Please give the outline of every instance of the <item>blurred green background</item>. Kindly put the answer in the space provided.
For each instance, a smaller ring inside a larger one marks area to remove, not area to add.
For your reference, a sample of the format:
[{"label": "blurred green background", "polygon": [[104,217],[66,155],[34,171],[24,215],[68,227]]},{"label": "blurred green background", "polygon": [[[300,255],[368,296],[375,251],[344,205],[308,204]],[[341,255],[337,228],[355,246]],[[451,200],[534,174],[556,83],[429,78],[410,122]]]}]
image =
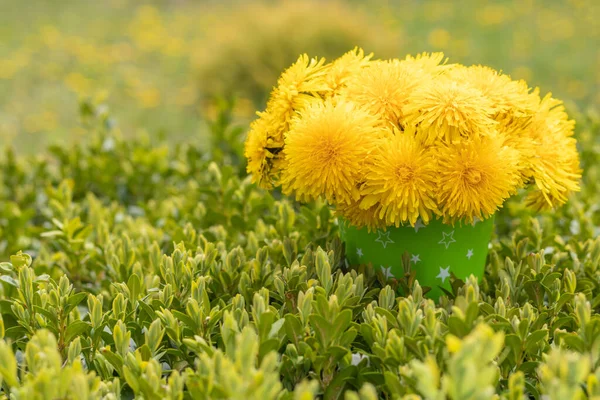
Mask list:
[{"label": "blurred green background", "polygon": [[206,138],[206,121],[214,118],[216,99],[236,97],[235,115],[242,123],[252,118],[254,111],[262,106],[279,73],[302,52],[315,56],[336,57],[357,45],[381,58],[398,57],[425,51],[442,51],[454,62],[490,65],[564,100],[570,109],[598,107],[600,99],[600,0],[537,1],[531,0],[481,1],[381,1],[200,1],[64,0],[0,0],[0,145],[14,145],[20,152],[36,152],[49,143],[86,139],[79,117],[79,102],[85,100],[108,107],[124,135],[140,134],[163,135],[176,140],[192,137],[202,143]]}]

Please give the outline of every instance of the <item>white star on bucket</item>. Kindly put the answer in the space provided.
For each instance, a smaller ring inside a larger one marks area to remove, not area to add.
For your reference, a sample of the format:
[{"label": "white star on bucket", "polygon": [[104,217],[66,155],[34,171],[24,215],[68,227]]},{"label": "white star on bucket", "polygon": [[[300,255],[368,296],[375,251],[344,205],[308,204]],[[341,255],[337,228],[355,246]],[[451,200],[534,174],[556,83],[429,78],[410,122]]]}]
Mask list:
[{"label": "white star on bucket", "polygon": [[411,262],[415,264],[421,261],[420,259],[420,255],[418,254],[416,255],[412,255],[411,258]]},{"label": "white star on bucket", "polygon": [[473,249],[469,249],[467,254],[466,257],[470,260],[473,255]]},{"label": "white star on bucket", "polygon": [[425,226],[422,222],[420,218],[418,218],[415,224],[414,228],[416,233],[418,233],[419,229],[424,228],[425,228]]},{"label": "white star on bucket", "polygon": [[393,277],[393,274],[391,272],[391,266],[389,266],[386,268],[382,265],[380,266],[383,271],[385,277],[388,279]]},{"label": "white star on bucket", "polygon": [[438,278],[442,280],[442,283],[444,283],[447,277],[448,278],[450,276],[449,272],[450,266],[448,266],[445,268],[439,267],[440,271],[436,278]]},{"label": "white star on bucket", "polygon": [[449,246],[452,242],[453,243],[457,241],[453,238],[454,231],[452,231],[449,233],[443,232],[443,237],[438,243],[438,244],[444,244],[447,250]]},{"label": "white star on bucket", "polygon": [[363,252],[361,248],[357,248],[357,249],[356,253],[359,258],[362,257],[363,257]]},{"label": "white star on bucket", "polygon": [[378,238],[374,241],[379,242],[383,245],[383,248],[386,248],[388,244],[393,243],[395,242],[389,237],[391,232],[392,231],[388,231],[384,233],[381,231],[378,232]]}]

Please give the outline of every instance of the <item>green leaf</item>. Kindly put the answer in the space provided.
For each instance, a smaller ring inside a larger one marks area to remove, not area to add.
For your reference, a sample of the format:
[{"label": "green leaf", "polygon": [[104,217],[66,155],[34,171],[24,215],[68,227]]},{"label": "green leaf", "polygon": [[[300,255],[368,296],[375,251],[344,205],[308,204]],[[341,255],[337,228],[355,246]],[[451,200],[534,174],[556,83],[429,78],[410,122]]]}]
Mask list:
[{"label": "green leaf", "polygon": [[574,298],[574,294],[570,293],[563,293],[560,297],[555,306],[555,310],[559,311],[560,310],[561,310],[564,305],[571,302]]},{"label": "green leaf", "polygon": [[522,371],[526,374],[530,374],[535,372],[538,368],[541,363],[538,361],[528,361],[523,363],[519,366],[518,370]]},{"label": "green leaf", "polygon": [[345,309],[340,312],[335,319],[333,323],[333,328],[331,336],[333,340],[339,339],[342,335],[347,329],[352,319],[352,313],[350,309]]},{"label": "green leaf", "polygon": [[152,357],[152,352],[148,345],[145,344],[141,346],[135,351],[137,352],[141,355],[142,359],[142,361],[149,361]]},{"label": "green leaf", "polygon": [[34,279],[34,282],[48,282],[50,280],[50,276],[47,274],[43,274],[38,276]]},{"label": "green leaf", "polygon": [[116,354],[111,351],[106,350],[102,352],[102,354],[107,360],[119,373],[120,374],[122,374],[123,362],[123,361],[122,357],[118,354]]},{"label": "green leaf", "polygon": [[575,318],[572,316],[566,316],[558,318],[553,322],[552,327],[553,331],[557,329],[561,328],[564,326],[575,322]]},{"label": "green leaf", "polygon": [[273,323],[276,317],[271,311],[264,311],[260,316],[260,320],[257,327],[259,336],[262,340],[269,338],[269,333],[271,329]]},{"label": "green leaf", "polygon": [[456,316],[450,316],[448,319],[448,324],[449,332],[459,337],[463,337],[467,335],[469,332],[469,328],[462,319],[461,319]]},{"label": "green leaf", "polygon": [[65,342],[70,342],[74,338],[90,330],[91,326],[87,323],[83,321],[74,321],[68,325],[66,332],[65,338]]},{"label": "green leaf", "polygon": [[327,387],[324,393],[324,400],[335,400],[343,398],[344,389],[346,386],[347,382],[355,378],[358,370],[356,366],[348,366],[337,373],[333,379]]},{"label": "green leaf", "polygon": [[133,301],[137,300],[140,293],[141,288],[141,284],[140,279],[137,274],[132,274],[129,278],[129,279],[127,283],[127,288],[128,286],[130,292],[131,298],[132,303]]},{"label": "green leaf", "polygon": [[286,333],[287,338],[293,343],[297,344],[299,340],[301,340],[304,334],[302,324],[300,320],[296,315],[292,314],[286,314],[284,318],[284,329]]},{"label": "green leaf", "polygon": [[24,327],[20,326],[15,326],[5,329],[5,331],[4,336],[11,339],[15,341],[20,339],[27,335],[27,331]]},{"label": "green leaf", "polygon": [[406,393],[406,386],[400,382],[400,377],[397,373],[389,371],[384,371],[384,377],[385,383],[390,392],[399,395]]},{"label": "green leaf", "polygon": [[534,352],[541,342],[545,342],[548,337],[548,330],[538,330],[533,332],[526,338],[525,343],[525,347],[526,351],[530,353]]},{"label": "green leaf", "polygon": [[195,323],[188,315],[176,310],[172,310],[171,313],[172,311],[173,316],[183,323],[183,326],[188,328],[193,331],[196,331],[198,328]]},{"label": "green leaf", "polygon": [[50,310],[43,308],[39,306],[34,306],[34,310],[38,313],[43,315],[47,320],[48,323],[55,326],[60,322],[57,320],[57,316],[55,312],[51,312]]},{"label": "green leaf", "polygon": [[80,292],[72,295],[68,297],[67,303],[68,305],[65,309],[65,313],[68,314],[83,301],[87,299],[88,293],[84,292]]},{"label": "green leaf", "polygon": [[149,305],[143,301],[138,301],[138,307],[147,315],[147,319],[145,320],[150,320],[150,321],[154,320],[155,316],[155,312],[153,308]]},{"label": "green leaf", "polygon": [[333,327],[324,317],[314,314],[309,315],[309,320],[315,332],[315,336],[316,336],[320,344],[325,348],[329,346],[333,332]]},{"label": "green leaf", "polygon": [[285,318],[280,318],[271,325],[271,330],[269,331],[268,338],[272,338],[278,335],[279,332],[283,326],[285,322]]},{"label": "green leaf", "polygon": [[520,337],[518,335],[514,334],[509,334],[505,336],[505,343],[512,351],[515,357],[519,357],[521,353],[523,344]]},{"label": "green leaf", "polygon": [[536,387],[530,381],[526,381],[525,384],[526,391],[528,392],[530,396],[531,396],[536,400],[540,398],[540,394]]},{"label": "green leaf", "polygon": [[7,262],[0,262],[0,269],[4,271],[5,272],[12,273],[14,269],[13,268],[12,264]]},{"label": "green leaf", "polygon": [[565,343],[566,346],[579,352],[583,352],[585,347],[584,343],[581,337],[580,337],[575,334],[569,334],[562,336],[561,340]]},{"label": "green leaf", "polygon": [[10,276],[6,275],[1,275],[0,278],[1,281],[5,282],[14,287],[19,288],[20,286],[19,282],[15,279]]},{"label": "green leaf", "polygon": [[479,309],[482,315],[487,316],[496,314],[496,312],[494,308],[491,304],[486,303],[483,303],[479,304]]},{"label": "green leaf", "polygon": [[280,341],[276,339],[269,339],[262,342],[261,342],[258,355],[259,356],[259,360],[262,360],[268,353],[277,351],[278,350],[280,345]]}]

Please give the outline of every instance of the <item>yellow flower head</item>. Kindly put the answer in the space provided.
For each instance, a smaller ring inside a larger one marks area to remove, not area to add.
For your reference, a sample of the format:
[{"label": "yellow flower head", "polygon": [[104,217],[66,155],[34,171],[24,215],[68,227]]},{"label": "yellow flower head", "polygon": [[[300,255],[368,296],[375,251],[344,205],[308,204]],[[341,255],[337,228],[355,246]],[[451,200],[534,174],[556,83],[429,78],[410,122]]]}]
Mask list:
[{"label": "yellow flower head", "polygon": [[455,221],[462,218],[467,222],[472,222],[475,218],[484,219],[492,215],[503,203],[510,196],[515,193],[519,180],[516,150],[502,145],[502,139],[496,136],[489,137],[476,137],[453,144],[438,144],[435,156],[438,163],[437,174],[437,200],[446,221]]},{"label": "yellow flower head", "polygon": [[323,101],[314,93],[325,88],[324,77],[326,69],[324,65],[324,60],[311,59],[306,55],[301,55],[297,61],[282,74],[278,81],[278,86],[274,88],[265,111],[256,114],[260,117],[252,123],[245,146],[245,156],[248,160],[247,171],[253,176],[253,182],[257,183],[262,187],[271,188],[276,182],[281,162],[280,154],[284,144],[284,137],[290,127],[291,120],[298,111],[310,104]]},{"label": "yellow flower head", "polygon": [[483,96],[491,100],[491,106],[497,116],[495,119],[504,118],[508,116],[523,117],[527,117],[532,115],[536,109],[539,103],[539,98],[536,93],[531,93],[527,84],[523,81],[514,81],[508,76],[500,73],[488,67],[479,65],[467,67],[457,65],[448,71],[448,78],[472,87],[480,91]]},{"label": "yellow flower head", "polygon": [[336,97],[346,85],[347,81],[357,74],[360,70],[369,65],[369,61],[373,54],[365,55],[363,50],[359,48],[355,48],[355,49],[345,54],[333,62],[327,70],[327,73],[324,78],[328,89],[328,91],[324,93],[326,98]]},{"label": "yellow flower head", "polygon": [[434,53],[422,53],[415,56],[408,55],[405,59],[399,62],[401,66],[417,79],[421,79],[436,76],[442,73],[453,66],[445,64],[444,54],[440,52]]},{"label": "yellow flower head", "polygon": [[272,121],[269,115],[261,113],[260,118],[254,121],[251,125],[245,145],[244,154],[248,161],[247,168],[247,172],[252,175],[252,182],[257,184],[261,187],[269,189],[276,183],[281,159],[281,151],[283,146],[283,142],[272,137],[269,133],[282,131],[276,121]]},{"label": "yellow flower head", "polygon": [[407,123],[418,127],[418,137],[427,145],[434,144],[438,139],[443,139],[449,142],[454,142],[466,137],[471,137],[481,135],[487,135],[496,123],[492,118],[494,110],[491,100],[485,97],[481,91],[459,82],[444,77],[420,86],[413,92],[407,104],[403,109]]},{"label": "yellow flower head", "polygon": [[570,120],[565,112],[561,102],[548,95],[541,102],[540,107],[526,133],[530,139],[529,145],[526,149],[529,154],[529,162],[531,175],[534,179],[537,190],[532,193],[528,199],[528,203],[538,209],[551,207],[564,204],[567,200],[569,192],[579,191],[579,180],[581,176],[581,170],[579,166],[579,157],[576,146],[576,141],[573,137],[574,122]]},{"label": "yellow flower head", "polygon": [[[526,197],[525,202],[527,206],[537,211],[549,210],[562,205],[568,200],[568,197],[571,193],[579,190],[579,186],[570,190],[557,190],[551,191],[538,184],[539,180],[536,180],[536,186]],[[580,175],[580,171],[579,164],[577,163],[572,165],[571,171],[567,174]]]},{"label": "yellow flower head", "polygon": [[310,104],[322,100],[316,93],[327,89],[324,79],[327,69],[324,59],[309,58],[305,53],[291,66],[282,74],[278,81],[277,85],[273,90],[269,99],[266,112],[271,114],[285,126],[289,124],[295,113]]},{"label": "yellow flower head", "polygon": [[358,228],[366,227],[369,232],[375,231],[378,229],[385,229],[386,227],[385,221],[378,217],[381,209],[381,205],[377,204],[367,209],[362,209],[360,206],[362,198],[349,204],[336,204],[336,214],[343,217],[352,225]]},{"label": "yellow flower head", "polygon": [[374,115],[380,116],[384,125],[402,126],[402,110],[416,86],[424,82],[416,78],[408,68],[403,67],[401,63],[396,60],[390,61],[379,61],[371,62],[367,67],[360,70],[353,78],[349,80],[346,89],[341,92],[341,96],[359,104],[367,109]]},{"label": "yellow flower head", "polygon": [[414,226],[419,216],[427,224],[431,218],[432,213],[438,213],[435,198],[436,167],[431,151],[427,151],[415,138],[413,134],[396,132],[396,135],[385,140],[373,153],[367,164],[366,170],[365,181],[361,189],[362,199],[360,204],[361,208],[366,209],[378,204],[380,205],[379,218],[383,219],[387,225],[398,225],[407,222]]},{"label": "yellow flower head", "polygon": [[532,174],[531,165],[530,161],[535,147],[535,141],[532,140],[531,131],[532,122],[540,106],[539,90],[537,88],[529,94],[531,101],[532,110],[527,110],[523,107],[518,112],[516,107],[504,113],[500,113],[496,115],[496,119],[499,123],[496,127],[498,135],[503,138],[503,144],[518,151],[521,182],[521,186],[525,186],[531,178]]},{"label": "yellow flower head", "polygon": [[560,136],[572,136],[574,132],[575,122],[569,118],[566,112],[562,101],[552,98],[551,94],[547,94],[540,102],[533,119],[531,132],[536,138],[543,135]]},{"label": "yellow flower head", "polygon": [[262,187],[269,189],[270,185],[264,182],[268,182],[269,168],[269,159],[274,155],[267,150],[268,144],[268,136],[265,130],[260,128],[260,124],[257,119],[252,124],[245,143],[244,156],[248,159],[247,172],[252,175],[252,182],[257,183]]},{"label": "yellow flower head", "polygon": [[311,105],[301,112],[299,117],[286,137],[284,151],[286,167],[282,175],[282,186],[285,194],[295,192],[297,196],[307,196],[314,199],[323,196],[331,203],[349,204],[359,198],[358,184],[362,179],[364,163],[386,132],[377,127],[377,119],[365,111],[348,102],[328,102]]}]

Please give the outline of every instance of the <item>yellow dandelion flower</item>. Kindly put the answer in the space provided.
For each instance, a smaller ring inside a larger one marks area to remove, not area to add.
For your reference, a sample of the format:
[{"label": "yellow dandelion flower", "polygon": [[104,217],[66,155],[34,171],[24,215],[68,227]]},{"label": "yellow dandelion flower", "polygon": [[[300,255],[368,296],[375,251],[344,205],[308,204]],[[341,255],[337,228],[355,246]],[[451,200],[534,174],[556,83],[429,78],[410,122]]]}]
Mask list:
[{"label": "yellow dandelion flower", "polygon": [[[533,191],[528,194],[525,200],[527,206],[537,211],[548,210],[565,204],[570,194],[580,190],[578,182],[569,189],[562,189],[556,188],[550,190],[542,185],[543,181],[539,179],[536,179],[536,185]],[[572,183],[575,179],[573,178],[581,176],[581,170],[578,161],[572,163],[569,170],[564,170],[564,173]]]},{"label": "yellow dandelion flower", "polygon": [[365,56],[363,49],[357,47],[331,63],[324,78],[328,91],[323,94],[328,98],[337,96],[350,78],[356,74],[363,68],[369,65],[369,60],[373,57],[373,53],[369,54]]},{"label": "yellow dandelion flower", "polygon": [[575,121],[570,119],[566,111],[562,101],[552,98],[551,94],[547,94],[540,102],[532,124],[534,126],[533,133],[538,136],[542,135],[543,130],[536,132],[536,126],[539,127],[542,123],[547,131],[546,135],[570,136],[574,135]]},{"label": "yellow dandelion flower", "polygon": [[531,166],[529,161],[534,153],[535,143],[532,139],[531,134],[531,126],[536,114],[538,108],[539,109],[541,100],[539,96],[539,90],[535,89],[530,95],[532,104],[536,104],[532,111],[521,109],[522,113],[514,112],[510,111],[502,115],[498,115],[494,118],[499,122],[496,128],[498,135],[503,138],[503,144],[517,150],[519,155],[519,164],[522,186],[525,186],[530,179],[532,174]]},{"label": "yellow dandelion flower", "polygon": [[371,232],[380,229],[385,229],[386,227],[385,221],[379,218],[378,217],[381,205],[377,204],[367,209],[362,209],[360,205],[362,198],[349,204],[337,204],[335,209],[336,215],[343,217],[353,226],[360,228],[366,227],[370,233]]},{"label": "yellow dandelion flower", "polygon": [[272,92],[269,100],[267,104],[267,112],[271,113],[275,118],[279,119],[285,124],[289,124],[295,113],[310,104],[314,102],[320,101],[320,97],[315,95],[317,92],[327,90],[324,79],[327,69],[324,59],[309,58],[305,53],[291,66],[282,74],[278,81],[277,85]]},{"label": "yellow dandelion flower", "polygon": [[365,181],[361,189],[362,198],[361,207],[367,209],[377,204],[381,206],[378,216],[389,225],[399,226],[408,221],[413,227],[419,217],[427,224],[431,218],[433,213],[437,213],[438,208],[435,201],[436,166],[434,162],[432,152],[425,149],[412,134],[397,132],[395,136],[386,139],[383,144],[375,150],[366,167]]},{"label": "yellow dandelion flower", "polygon": [[286,194],[293,192],[298,196],[306,196],[312,198],[324,197],[331,203],[350,203],[357,200],[359,196],[358,183],[362,178],[364,162],[385,133],[379,128],[375,127],[377,120],[372,115],[348,102],[333,103],[329,101],[324,103],[309,106],[302,112],[285,139],[284,155],[286,166],[281,179],[283,189]]},{"label": "yellow dandelion flower", "polygon": [[451,63],[446,65],[447,59],[444,59],[444,54],[440,52],[436,52],[434,53],[422,53],[415,56],[409,55],[399,62],[402,67],[403,68],[409,71],[409,73],[417,78],[421,79],[425,77],[438,75],[443,72],[452,67]]},{"label": "yellow dandelion flower", "polygon": [[526,186],[531,179],[531,169],[530,165],[531,149],[531,141],[524,132],[528,124],[521,126],[516,122],[513,124],[500,124],[494,134],[497,139],[501,141],[502,146],[505,146],[513,150],[514,159],[512,161],[514,162],[518,177],[519,182],[516,186],[521,187]]},{"label": "yellow dandelion flower", "polygon": [[402,109],[407,124],[418,126],[417,136],[427,145],[433,144],[439,139],[443,139],[449,142],[459,141],[461,137],[469,137],[488,134],[496,123],[492,118],[494,110],[491,100],[483,95],[480,90],[447,78],[441,78],[419,87],[412,94],[407,105]]},{"label": "yellow dandelion flower", "polygon": [[267,159],[269,155],[266,149],[268,138],[266,132],[259,129],[256,129],[257,121],[254,121],[249,132],[245,143],[244,154],[248,161],[247,168],[247,172],[251,174],[254,182],[261,180]]},{"label": "yellow dandelion flower", "polygon": [[309,59],[308,55],[301,55],[297,61],[282,74],[278,81],[278,86],[274,88],[265,111],[256,114],[260,117],[252,123],[245,146],[245,156],[248,160],[247,171],[252,174],[253,182],[258,183],[260,187],[270,188],[277,183],[277,177],[282,159],[281,152],[284,145],[284,136],[288,132],[292,118],[307,105],[322,101],[321,97],[315,94],[320,90],[325,90],[325,85],[323,80],[326,70],[324,64],[325,60]]},{"label": "yellow dandelion flower", "polygon": [[435,157],[438,161],[437,178],[437,201],[440,206],[444,216],[444,220],[454,222],[458,220],[472,222],[474,218],[485,219],[492,215],[503,203],[510,196],[515,193],[519,182],[516,150],[502,145],[502,139],[496,136],[489,137],[476,137],[453,144],[438,144]]},{"label": "yellow dandelion flower", "polygon": [[540,107],[526,133],[530,139],[529,144],[525,149],[529,156],[530,170],[531,176],[535,182],[536,190],[528,197],[528,203],[538,209],[551,207],[563,204],[567,201],[569,193],[579,190],[579,180],[581,176],[581,170],[579,164],[579,156],[576,146],[576,141],[573,137],[574,121],[569,119],[561,102],[548,95],[541,102]]},{"label": "yellow dandelion flower", "polygon": [[247,172],[252,175],[252,182],[257,184],[261,187],[268,189],[272,188],[276,182],[276,176],[279,172],[278,161],[281,157],[281,150],[283,143],[274,140],[269,134],[274,124],[267,115],[263,115],[252,123],[245,144],[244,154],[248,161],[247,166]]},{"label": "yellow dandelion flower", "polygon": [[496,114],[500,114],[495,119],[497,120],[506,116],[523,117],[531,116],[537,108],[539,103],[539,98],[535,93],[531,93],[530,89],[524,80],[515,81],[508,76],[504,75],[493,69],[485,66],[476,65],[471,67],[460,66],[456,66],[449,70],[448,77],[479,90],[484,96],[491,100],[492,106]]},{"label": "yellow dandelion flower", "polygon": [[402,108],[407,104],[409,96],[417,86],[422,83],[396,60],[390,61],[374,61],[354,75],[340,95],[364,107],[372,114],[382,117],[382,122],[386,125],[390,123],[396,126],[402,126]]}]

